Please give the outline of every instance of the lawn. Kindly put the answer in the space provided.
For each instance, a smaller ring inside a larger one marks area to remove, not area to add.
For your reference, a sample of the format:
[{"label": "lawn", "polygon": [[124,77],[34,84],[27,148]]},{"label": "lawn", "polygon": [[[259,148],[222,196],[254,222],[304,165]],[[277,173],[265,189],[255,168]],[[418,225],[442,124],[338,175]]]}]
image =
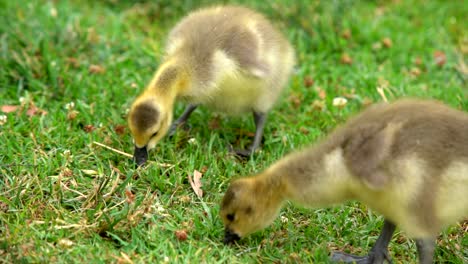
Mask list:
[{"label": "lawn", "polygon": [[[54,1],[0,0],[0,244],[0,263],[167,263],[325,262],[333,249],[364,255],[377,238],[384,219],[363,205],[353,201],[340,206],[315,210],[286,206],[272,226],[245,239],[235,246],[222,245],[223,227],[218,215],[220,200],[231,179],[260,171],[287,153],[317,140],[369,103],[405,97],[436,98],[456,108],[468,111],[467,67],[468,39],[468,5],[462,0],[442,1],[355,1],[347,0],[325,1],[220,1],[245,4],[265,14],[285,33],[295,47],[298,60],[295,73],[287,90],[269,115],[262,149],[249,160],[240,160],[228,152],[227,145],[242,146],[250,143],[254,126],[251,116],[229,117],[200,108],[190,117],[188,130],[179,130],[175,137],[163,139],[150,154],[151,163],[137,170],[129,157],[94,142],[131,154],[134,146],[125,121],[130,103],[149,81],[160,62],[165,36],[171,26],[188,12],[211,1],[123,1],[113,0],[91,1]],[[437,238],[436,263],[468,263],[468,221],[448,227]],[[417,261],[416,244],[398,229],[390,245],[390,252],[396,263],[413,263]],[[203,198],[197,198],[187,179],[196,171],[202,172]],[[347,98],[347,104],[339,106],[332,104],[335,97]],[[184,110],[181,102],[176,108],[176,117]]]}]

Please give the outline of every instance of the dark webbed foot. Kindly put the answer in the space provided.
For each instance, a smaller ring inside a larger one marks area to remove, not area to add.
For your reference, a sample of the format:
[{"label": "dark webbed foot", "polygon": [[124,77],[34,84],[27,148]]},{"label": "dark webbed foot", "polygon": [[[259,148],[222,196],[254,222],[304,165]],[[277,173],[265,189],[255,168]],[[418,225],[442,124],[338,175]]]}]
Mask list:
[{"label": "dark webbed foot", "polygon": [[369,264],[382,264],[385,260],[389,263],[392,263],[388,250],[388,245],[395,230],[396,226],[388,220],[385,220],[381,233],[378,238],[375,244],[372,248],[367,256],[357,256],[345,253],[339,252],[333,252],[331,257],[331,261],[340,263],[346,263]]},{"label": "dark webbed foot", "polygon": [[379,251],[381,252],[371,252],[369,255],[365,256],[358,256],[349,254],[342,252],[333,252],[331,257],[331,261],[339,263],[345,263],[368,264],[379,264],[384,263],[385,259],[388,263],[392,263],[392,262],[387,250],[383,251],[385,252]]},{"label": "dark webbed foot", "polygon": [[237,156],[241,158],[248,158],[252,155],[254,151],[253,152],[250,148],[246,149],[233,149],[230,145],[230,147],[229,151]]},{"label": "dark webbed foot", "polygon": [[252,144],[249,147],[245,149],[234,149],[230,146],[230,151],[238,156],[243,158],[247,158],[251,156],[259,147],[261,143],[263,137],[263,133],[264,127],[266,120],[266,115],[265,113],[253,112],[254,121],[256,126],[256,130]]}]

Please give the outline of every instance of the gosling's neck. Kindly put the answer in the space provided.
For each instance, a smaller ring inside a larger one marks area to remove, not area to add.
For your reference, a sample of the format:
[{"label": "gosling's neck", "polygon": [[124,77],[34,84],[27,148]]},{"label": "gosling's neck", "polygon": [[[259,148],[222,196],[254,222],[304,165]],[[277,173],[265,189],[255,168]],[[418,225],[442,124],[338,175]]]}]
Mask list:
[{"label": "gosling's neck", "polygon": [[354,198],[351,189],[354,183],[351,176],[346,167],[341,148],[330,148],[322,146],[318,146],[288,155],[265,171],[263,176],[270,179],[266,182],[271,182],[271,185],[280,186],[277,190],[282,199],[287,200],[309,207],[320,207],[329,206],[349,200]]},{"label": "gosling's neck", "polygon": [[174,59],[169,59],[160,66],[157,71],[147,88],[146,87],[145,93],[156,98],[161,104],[172,107],[176,98],[188,90],[191,83],[191,75],[184,62],[180,60]]}]

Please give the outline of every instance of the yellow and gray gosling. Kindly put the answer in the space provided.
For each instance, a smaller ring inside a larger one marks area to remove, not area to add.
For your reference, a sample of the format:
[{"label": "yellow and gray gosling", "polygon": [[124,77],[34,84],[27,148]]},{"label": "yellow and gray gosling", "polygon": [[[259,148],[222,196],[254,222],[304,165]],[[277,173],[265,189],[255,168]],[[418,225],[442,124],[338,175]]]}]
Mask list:
[{"label": "yellow and gray gosling", "polygon": [[350,200],[358,200],[384,216],[385,220],[382,232],[368,255],[360,257],[338,252],[332,254],[332,260],[350,263],[381,263],[385,260],[390,260],[387,248],[396,226],[400,227],[407,235],[416,240],[420,263],[432,263],[436,237],[442,228],[468,217],[468,114],[448,107],[439,102],[409,99],[405,99],[389,104],[378,104],[368,108],[336,130],[321,142],[305,149],[288,155],[278,161],[264,171],[254,176],[234,180],[229,187],[222,201],[220,214],[225,226],[225,242],[229,243],[267,226],[275,219],[283,204],[288,200],[305,206],[316,207],[328,206]]},{"label": "yellow and gray gosling", "polygon": [[[142,94],[138,96],[132,105],[128,117],[128,122],[135,146],[134,158],[139,166],[147,160],[147,151],[155,147],[156,143],[167,133],[174,133],[177,126],[186,121],[198,105],[204,105],[214,110],[234,115],[252,111],[257,128],[253,142],[248,149],[235,151],[241,155],[250,155],[260,146],[267,114],[285,87],[292,72],[295,60],[293,48],[283,35],[262,15],[245,7],[233,6],[216,6],[192,12],[180,21],[169,33],[163,61],[149,84]],[[174,103],[179,98],[189,102],[185,111],[176,121],[172,122]]]}]

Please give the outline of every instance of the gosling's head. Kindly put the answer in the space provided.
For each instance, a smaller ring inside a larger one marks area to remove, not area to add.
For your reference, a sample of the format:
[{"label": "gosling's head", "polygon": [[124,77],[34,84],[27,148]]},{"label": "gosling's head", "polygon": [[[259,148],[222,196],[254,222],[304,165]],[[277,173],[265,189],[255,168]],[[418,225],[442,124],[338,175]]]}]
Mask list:
[{"label": "gosling's head", "polygon": [[148,155],[147,151],[155,147],[156,143],[166,134],[172,121],[172,116],[171,111],[167,111],[162,105],[158,104],[154,97],[143,95],[136,99],[131,108],[128,117],[128,124],[133,137],[135,146],[134,159],[139,166],[147,160]]},{"label": "gosling's head", "polygon": [[281,197],[273,190],[260,181],[255,178],[244,178],[232,182],[224,196],[221,206],[220,215],[224,224],[225,232],[224,243],[228,244],[236,241],[254,232],[262,229],[271,224],[278,214],[282,204]]}]

